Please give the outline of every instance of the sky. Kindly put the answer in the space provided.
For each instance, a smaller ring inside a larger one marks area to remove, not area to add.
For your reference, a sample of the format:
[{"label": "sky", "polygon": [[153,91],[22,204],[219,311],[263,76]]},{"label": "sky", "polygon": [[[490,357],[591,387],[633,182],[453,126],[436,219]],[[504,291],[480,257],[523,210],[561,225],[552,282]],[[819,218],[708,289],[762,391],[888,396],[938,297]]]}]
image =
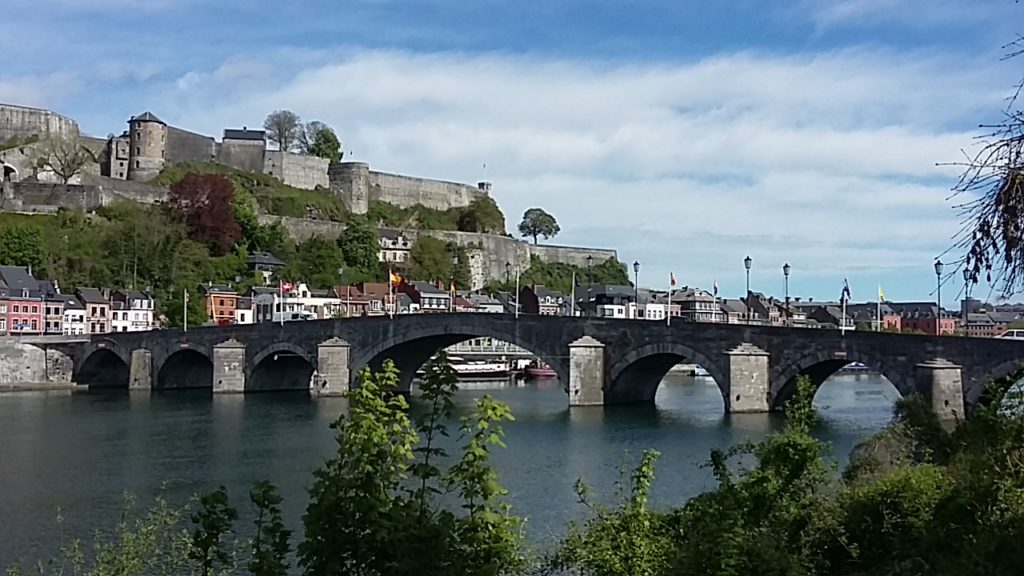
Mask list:
[{"label": "sky", "polygon": [[[127,117],[149,110],[172,125],[219,137],[224,128],[257,127],[271,110],[288,109],[336,128],[348,159],[370,163],[371,169],[462,182],[489,180],[512,233],[527,208],[540,207],[555,215],[563,231],[548,243],[615,248],[624,263],[640,262],[639,284],[664,289],[672,272],[680,285],[718,286],[722,296],[740,296],[745,289],[744,256],[752,257],[751,289],[783,296],[782,264],[791,264],[790,295],[836,300],[847,278],[855,300],[873,300],[880,283],[888,300],[934,299],[936,257],[952,263],[960,254],[947,252],[960,226],[959,199],[949,197],[960,170],[948,164],[977,148],[978,124],[998,120],[1020,71],[1020,61],[1003,61],[1003,46],[1015,37],[1024,9],[1011,0],[673,0],[516,2],[493,0],[4,0],[5,11],[18,17],[0,19],[0,101],[49,108],[77,119],[85,133],[101,136],[125,130]],[[954,308],[963,280],[950,265],[942,302]],[[991,290],[982,284],[972,294],[985,299]]]}]

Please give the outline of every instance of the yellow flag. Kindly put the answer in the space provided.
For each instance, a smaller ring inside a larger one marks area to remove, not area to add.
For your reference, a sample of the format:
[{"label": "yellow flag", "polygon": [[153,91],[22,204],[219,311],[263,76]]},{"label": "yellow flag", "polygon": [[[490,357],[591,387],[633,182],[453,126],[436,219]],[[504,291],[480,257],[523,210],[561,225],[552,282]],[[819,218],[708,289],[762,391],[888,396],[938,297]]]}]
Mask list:
[{"label": "yellow flag", "polygon": [[879,301],[884,301],[885,297],[885,295],[883,290],[880,284],[879,283],[878,291],[878,295]]}]

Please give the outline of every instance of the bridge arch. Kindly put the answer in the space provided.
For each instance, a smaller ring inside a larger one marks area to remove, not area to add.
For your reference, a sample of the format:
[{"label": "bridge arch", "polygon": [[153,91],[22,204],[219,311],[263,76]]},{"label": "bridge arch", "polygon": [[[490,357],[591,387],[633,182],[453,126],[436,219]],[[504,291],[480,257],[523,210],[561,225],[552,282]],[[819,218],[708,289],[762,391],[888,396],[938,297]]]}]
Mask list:
[{"label": "bridge arch", "polygon": [[246,392],[282,391],[293,390],[308,390],[311,377],[316,368],[316,358],[300,346],[289,342],[279,342],[265,347],[254,354],[251,361],[246,362],[248,368],[245,383]]},{"label": "bridge arch", "polygon": [[397,333],[390,330],[388,335],[374,340],[373,344],[360,350],[350,363],[353,385],[358,385],[358,373],[367,366],[376,371],[388,358],[394,362],[399,372],[399,390],[409,392],[417,370],[439,351],[452,345],[476,338],[486,337],[510,343],[531,352],[554,369],[563,385],[568,382],[568,348],[560,349],[557,343],[562,335],[530,325],[504,324],[487,318],[491,314],[460,314],[460,323],[459,330],[453,331],[443,323],[417,323],[413,329]]},{"label": "bridge arch", "polygon": [[704,367],[715,381],[725,401],[728,383],[722,360],[715,361],[711,356],[700,350],[679,342],[657,342],[634,348],[613,363],[607,370],[605,397],[605,402],[610,404],[629,403],[653,403],[658,388],[662,380],[672,367],[682,361],[692,362]]},{"label": "bridge arch", "polygon": [[893,362],[886,362],[883,356],[864,352],[853,352],[838,358],[833,350],[812,350],[772,371],[773,375],[771,385],[769,401],[771,410],[780,410],[796,391],[796,379],[803,374],[810,378],[816,392],[825,381],[848,364],[858,362],[878,371],[894,386],[901,396],[907,397],[916,391],[913,373],[913,363],[904,359]]},{"label": "bridge arch", "polygon": [[130,353],[114,340],[102,339],[91,342],[84,348],[74,371],[73,380],[76,384],[99,388],[128,388],[130,378]]},{"label": "bridge arch", "polygon": [[979,404],[984,404],[991,399],[990,386],[996,384],[1002,377],[1010,377],[1014,381],[1024,378],[1024,360],[1012,360],[999,363],[989,369],[981,371],[981,376],[969,380],[966,371],[962,374],[964,389],[964,411],[969,414],[972,409]]},{"label": "bridge arch", "polygon": [[213,372],[213,364],[209,355],[198,349],[190,347],[183,347],[169,354],[159,365],[154,382],[154,389],[173,389],[212,388]]}]

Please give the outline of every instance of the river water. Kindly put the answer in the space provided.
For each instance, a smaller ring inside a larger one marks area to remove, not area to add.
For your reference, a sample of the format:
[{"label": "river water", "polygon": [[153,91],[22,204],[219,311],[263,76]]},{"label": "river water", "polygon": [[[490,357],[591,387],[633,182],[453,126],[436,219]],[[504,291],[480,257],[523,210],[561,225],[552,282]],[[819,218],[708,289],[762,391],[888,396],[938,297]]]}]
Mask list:
[{"label": "river water", "polygon": [[[133,492],[145,504],[160,488],[173,503],[184,503],[190,495],[225,484],[248,525],[247,496],[251,483],[267,478],[282,488],[288,524],[299,533],[312,471],[335,450],[330,424],[346,408],[344,399],[311,399],[303,394],[264,394],[220,396],[194,392],[153,393],[0,393],[0,569],[19,558],[35,558],[52,553],[60,538],[56,516],[59,507],[64,518],[64,537],[78,536],[88,540],[94,529],[113,525],[121,512],[123,491]],[[573,483],[580,476],[603,493],[610,493],[619,465],[633,466],[645,448],[660,450],[654,493],[655,504],[673,505],[714,486],[708,471],[701,467],[711,450],[761,438],[783,423],[779,415],[725,415],[721,395],[712,379],[669,375],[660,387],[655,406],[569,409],[559,384],[466,384],[456,397],[460,414],[469,414],[475,398],[487,393],[511,405],[517,421],[506,425],[508,449],[495,452],[495,461],[516,513],[527,518],[527,536],[542,547],[560,533],[568,520],[583,513],[573,494]],[[842,464],[856,442],[886,426],[898,393],[880,376],[863,374],[832,377],[814,398],[824,421],[817,434],[832,445],[834,457]]]}]

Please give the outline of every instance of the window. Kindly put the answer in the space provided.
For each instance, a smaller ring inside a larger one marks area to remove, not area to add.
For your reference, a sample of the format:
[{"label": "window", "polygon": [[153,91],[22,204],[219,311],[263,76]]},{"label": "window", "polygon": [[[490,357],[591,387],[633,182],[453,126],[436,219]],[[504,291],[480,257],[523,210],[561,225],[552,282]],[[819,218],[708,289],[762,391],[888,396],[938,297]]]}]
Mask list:
[{"label": "window", "polygon": [[225,306],[225,300],[223,299],[219,299],[218,302],[218,306],[222,306],[221,307]]},{"label": "window", "polygon": [[33,331],[37,331],[38,329],[38,322],[36,319],[32,319],[31,322],[31,330]]},{"label": "window", "polygon": [[140,155],[141,153],[141,148],[137,146],[136,149],[136,155]]},{"label": "window", "polygon": [[0,304],[0,313],[6,313],[7,311],[7,305],[5,304]]},{"label": "window", "polygon": [[140,161],[136,160],[135,165],[136,168],[139,168],[140,166]]},{"label": "window", "polygon": [[39,308],[37,305],[33,305],[32,308],[32,313],[36,314],[39,312]]},{"label": "window", "polygon": [[2,318],[0,318],[0,332],[2,332],[6,331],[6,319]]},{"label": "window", "polygon": [[20,311],[20,306],[18,305],[14,305],[12,309],[12,312],[15,313],[19,313]]}]

